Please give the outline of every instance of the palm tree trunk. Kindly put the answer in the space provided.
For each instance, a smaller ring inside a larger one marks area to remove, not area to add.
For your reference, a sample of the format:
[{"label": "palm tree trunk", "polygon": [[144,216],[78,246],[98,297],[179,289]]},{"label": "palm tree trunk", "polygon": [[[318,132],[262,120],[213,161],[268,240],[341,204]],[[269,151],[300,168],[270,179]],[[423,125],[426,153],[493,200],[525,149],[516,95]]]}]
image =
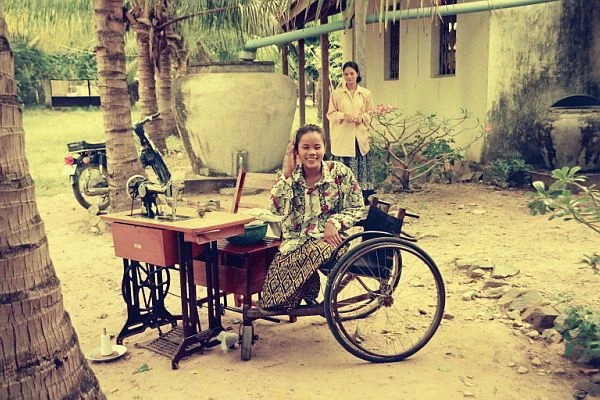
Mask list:
[{"label": "palm tree trunk", "polygon": [[[144,116],[154,114],[158,112],[158,106],[156,93],[155,74],[154,63],[150,53],[150,26],[144,23],[133,20],[132,27],[135,33],[138,51],[138,56],[139,68],[138,72],[139,76],[139,85],[140,105],[141,111]],[[165,136],[161,128],[160,120],[156,120],[147,124],[145,127],[146,132],[160,151],[164,153],[166,149],[166,143]]]},{"label": "palm tree trunk", "polygon": [[172,81],[171,77],[172,69],[172,50],[167,46],[161,50],[159,61],[158,86],[158,105],[162,120],[162,129],[165,137],[178,135],[173,112],[171,106],[171,89]]},{"label": "palm tree trunk", "polygon": [[107,148],[109,183],[109,195],[114,212],[130,208],[131,201],[126,190],[125,185],[128,178],[136,174],[144,174],[138,159],[131,131],[131,109],[127,84],[124,49],[124,30],[122,4],[122,0],[94,0],[95,10],[96,53],[98,70],[100,95],[103,111],[104,124],[107,140]]},{"label": "palm tree trunk", "polygon": [[60,285],[50,258],[44,226],[38,211],[34,195],[34,185],[25,156],[22,114],[17,102],[14,75],[14,60],[7,37],[7,30],[3,10],[3,0],[0,0],[0,113],[2,117],[0,123],[0,375],[0,399],[65,398],[105,399],[95,375],[89,367],[80,349],[78,340],[68,315],[64,310]]}]

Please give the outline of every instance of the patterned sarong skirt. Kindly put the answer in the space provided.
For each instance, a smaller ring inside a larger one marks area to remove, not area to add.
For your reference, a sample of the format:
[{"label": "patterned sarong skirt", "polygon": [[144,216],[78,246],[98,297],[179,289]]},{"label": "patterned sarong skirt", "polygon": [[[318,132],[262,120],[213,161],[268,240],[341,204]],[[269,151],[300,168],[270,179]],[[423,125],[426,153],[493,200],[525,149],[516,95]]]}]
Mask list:
[{"label": "patterned sarong skirt", "polygon": [[278,307],[288,307],[293,308],[300,304],[300,300],[313,301],[318,297],[320,288],[320,280],[317,269],[330,258],[334,249],[328,244],[320,240],[310,239],[298,248],[286,254],[277,253],[274,258],[268,270],[262,293],[262,307],[266,309]]},{"label": "patterned sarong skirt", "polygon": [[373,166],[373,156],[369,153],[363,156],[360,151],[356,142],[356,157],[348,157],[332,156],[332,160],[341,162],[350,168],[355,176],[362,190],[371,190],[375,189],[375,178]]}]

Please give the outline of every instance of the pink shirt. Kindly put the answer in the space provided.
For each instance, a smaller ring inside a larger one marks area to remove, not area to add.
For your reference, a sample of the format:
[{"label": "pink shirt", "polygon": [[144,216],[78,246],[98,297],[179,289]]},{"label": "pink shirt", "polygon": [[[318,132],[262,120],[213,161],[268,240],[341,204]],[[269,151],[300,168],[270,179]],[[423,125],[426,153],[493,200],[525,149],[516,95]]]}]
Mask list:
[{"label": "pink shirt", "polygon": [[[365,124],[370,120],[369,112],[373,110],[372,100],[372,96],[369,90],[358,85],[353,95],[348,90],[345,83],[343,83],[331,93],[327,117],[331,124],[330,141],[331,139],[331,151],[334,156],[355,157],[355,142],[358,142],[361,155],[366,155],[370,150],[368,129]],[[358,124],[354,123],[349,123],[344,121],[344,114],[350,114],[356,117],[362,117],[363,122]]]}]

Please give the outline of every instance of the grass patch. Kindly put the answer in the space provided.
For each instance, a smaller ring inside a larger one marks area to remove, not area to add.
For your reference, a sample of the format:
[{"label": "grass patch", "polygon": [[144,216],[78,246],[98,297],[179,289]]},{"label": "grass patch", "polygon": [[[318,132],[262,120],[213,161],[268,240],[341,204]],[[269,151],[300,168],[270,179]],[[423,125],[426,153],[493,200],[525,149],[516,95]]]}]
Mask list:
[{"label": "grass patch", "polygon": [[105,141],[101,109],[97,108],[80,109],[56,109],[52,110],[37,108],[25,108],[23,122],[25,133],[26,156],[29,163],[30,172],[35,182],[37,195],[54,195],[71,189],[67,177],[62,175],[64,163],[64,156],[68,154],[66,143],[82,140],[93,142]]}]

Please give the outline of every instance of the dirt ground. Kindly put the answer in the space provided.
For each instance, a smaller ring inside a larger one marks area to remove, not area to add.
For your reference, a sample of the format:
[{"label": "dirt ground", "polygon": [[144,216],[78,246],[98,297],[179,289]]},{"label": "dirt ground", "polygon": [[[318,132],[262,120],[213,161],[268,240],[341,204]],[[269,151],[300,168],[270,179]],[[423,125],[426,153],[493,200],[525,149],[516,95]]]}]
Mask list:
[{"label": "dirt ground", "polygon": [[[559,305],[586,304],[598,309],[600,305],[600,278],[578,263],[583,255],[600,250],[600,240],[596,234],[573,222],[549,221],[544,217],[533,217],[528,214],[526,192],[502,190],[483,185],[458,185],[432,185],[401,200],[405,207],[421,215],[421,219],[411,222],[406,231],[421,237],[418,244],[432,256],[443,274],[447,291],[446,311],[455,317],[444,321],[437,334],[424,349],[405,362],[390,364],[370,364],[353,357],[336,342],[322,317],[303,317],[295,324],[258,321],[256,329],[261,338],[254,347],[252,360],[243,363],[237,350],[224,355],[218,347],[182,361],[179,370],[171,370],[168,358],[134,346],[157,336],[157,331],[150,330],[124,341],[129,350],[124,358],[108,363],[91,363],[103,390],[110,399],[334,399],[460,399],[471,396],[482,399],[572,399],[574,383],[583,379],[582,370],[562,357],[563,344],[546,345],[540,340],[533,340],[501,320],[502,311],[495,300],[486,299],[462,300],[462,293],[477,287],[479,283],[468,283],[464,271],[456,270],[455,259],[466,259],[490,265],[511,265],[520,269],[519,275],[506,279],[515,287],[537,289],[550,303]],[[61,282],[65,305],[70,314],[85,354],[97,349],[102,328],[117,335],[127,315],[120,291],[122,264],[114,255],[111,234],[95,235],[89,232],[87,212],[80,207],[69,192],[57,196],[38,198],[38,205],[46,226],[52,259]],[[239,314],[228,312],[224,317],[224,325],[237,329]],[[168,307],[178,314],[177,298],[170,296]],[[520,365],[529,369],[525,374],[516,373]],[[538,366],[531,364],[536,356],[543,362]],[[149,371],[135,373],[145,363]],[[222,204],[229,199],[221,195]]]}]

